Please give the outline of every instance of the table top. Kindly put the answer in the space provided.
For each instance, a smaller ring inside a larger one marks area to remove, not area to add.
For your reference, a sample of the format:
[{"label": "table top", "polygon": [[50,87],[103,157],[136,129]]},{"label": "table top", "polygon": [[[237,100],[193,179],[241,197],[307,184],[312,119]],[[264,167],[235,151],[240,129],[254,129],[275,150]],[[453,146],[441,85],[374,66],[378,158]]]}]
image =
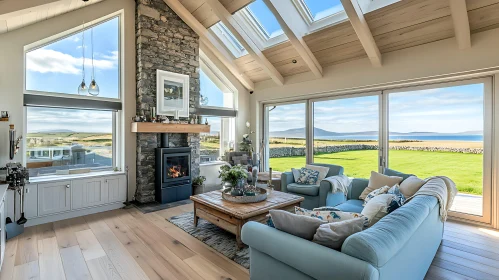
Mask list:
[{"label": "table top", "polygon": [[189,197],[191,200],[222,212],[240,219],[247,219],[267,212],[272,209],[278,209],[301,202],[305,199],[302,197],[278,191],[274,191],[269,195],[267,199],[261,202],[255,203],[242,204],[230,202],[223,199],[222,196],[221,190],[218,190],[210,192]]}]

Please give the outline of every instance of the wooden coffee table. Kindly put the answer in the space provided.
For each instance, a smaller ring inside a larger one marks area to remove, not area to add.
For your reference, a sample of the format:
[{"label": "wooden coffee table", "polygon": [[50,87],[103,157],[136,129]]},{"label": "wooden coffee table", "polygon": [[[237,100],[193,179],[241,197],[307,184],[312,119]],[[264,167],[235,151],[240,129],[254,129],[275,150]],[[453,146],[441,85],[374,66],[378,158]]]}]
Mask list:
[{"label": "wooden coffee table", "polygon": [[305,199],[299,196],[277,191],[273,191],[266,200],[258,203],[240,204],[227,201],[222,198],[221,190],[200,194],[189,197],[194,203],[194,225],[197,226],[198,218],[204,219],[236,235],[237,244],[240,249],[244,246],[241,240],[241,230],[243,225],[249,221],[253,221],[265,223],[270,209],[275,209],[284,210],[294,212],[294,207],[299,205]]}]

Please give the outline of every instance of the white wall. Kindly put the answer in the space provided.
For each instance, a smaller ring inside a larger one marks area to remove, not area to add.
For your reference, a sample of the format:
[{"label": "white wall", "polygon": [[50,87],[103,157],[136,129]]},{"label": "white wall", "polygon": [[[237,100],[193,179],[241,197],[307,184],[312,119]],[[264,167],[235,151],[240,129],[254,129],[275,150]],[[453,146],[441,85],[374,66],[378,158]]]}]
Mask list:
[{"label": "white wall", "polygon": [[[125,153],[125,163],[130,169],[130,196],[135,192],[136,146],[136,136],[130,132],[129,121],[135,114],[135,101],[136,81],[135,72],[136,68],[135,61],[135,0],[106,0],[79,10],[64,14],[17,30],[0,35],[0,111],[8,110],[12,119],[8,122],[0,122],[0,166],[4,166],[9,160],[8,145],[8,124],[14,124],[18,135],[22,135],[24,121],[23,106],[23,79],[24,71],[23,66],[24,46],[80,26],[84,20],[88,22],[98,19],[121,10],[124,11],[123,43],[124,51],[122,58],[124,73],[123,85],[124,103],[124,150],[117,152]],[[22,162],[23,150],[15,156],[14,161]]]},{"label": "white wall", "polygon": [[372,67],[368,58],[323,68],[323,78],[317,79],[310,73],[304,73],[285,78],[285,86],[278,86],[270,80],[257,83],[255,91],[250,97],[250,109],[252,122],[258,125],[256,139],[262,139],[262,103],[275,102],[325,95],[339,94],[364,88],[385,88],[405,83],[411,80],[476,70],[499,66],[499,28],[472,35],[472,48],[467,50],[459,50],[456,42],[453,38],[389,53],[383,55],[383,66],[379,68]]}]

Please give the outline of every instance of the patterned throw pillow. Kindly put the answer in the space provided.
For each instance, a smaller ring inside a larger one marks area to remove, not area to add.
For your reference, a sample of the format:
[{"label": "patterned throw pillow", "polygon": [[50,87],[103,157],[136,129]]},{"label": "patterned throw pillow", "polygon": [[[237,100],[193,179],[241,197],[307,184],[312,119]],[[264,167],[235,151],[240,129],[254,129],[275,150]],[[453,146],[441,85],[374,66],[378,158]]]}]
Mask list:
[{"label": "patterned throw pillow", "polygon": [[309,185],[314,185],[317,183],[319,176],[319,171],[314,170],[305,168],[301,168],[300,172],[300,176],[297,181],[298,184]]},{"label": "patterned throw pillow", "polygon": [[395,197],[392,201],[387,208],[389,213],[393,212],[395,210],[400,207],[405,203],[406,199],[404,195],[402,193],[399,187],[399,185],[396,185],[389,189],[387,193],[395,195]]},{"label": "patterned throw pillow", "polygon": [[313,208],[313,211],[342,211],[336,208],[337,207],[328,206],[322,206],[324,207]]},{"label": "patterned throw pillow", "polygon": [[368,219],[362,215],[358,213],[351,212],[333,211],[315,211],[302,208],[298,207],[295,207],[295,213],[298,215],[302,215],[320,219],[329,222],[329,223],[343,221],[358,218],[365,218],[365,226],[367,227],[368,223]]},{"label": "patterned throw pillow", "polygon": [[365,205],[369,202],[368,201],[377,196],[382,194],[386,194],[390,189],[390,187],[389,186],[385,186],[378,189],[376,189],[368,194],[364,200],[364,202],[362,206],[367,206]]}]

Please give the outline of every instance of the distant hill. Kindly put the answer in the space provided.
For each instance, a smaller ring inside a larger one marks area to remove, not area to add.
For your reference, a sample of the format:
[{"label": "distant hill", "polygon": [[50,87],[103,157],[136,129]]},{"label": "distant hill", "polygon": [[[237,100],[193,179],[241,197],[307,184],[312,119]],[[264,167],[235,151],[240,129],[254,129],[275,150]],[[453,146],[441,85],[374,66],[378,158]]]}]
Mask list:
[{"label": "distant hill", "polygon": [[74,131],[67,129],[54,129],[52,130],[43,130],[37,131],[34,133],[75,133]]},{"label": "distant hill", "polygon": [[[372,131],[350,132],[344,133],[328,131],[323,129],[318,128],[314,128],[314,136],[319,137],[349,136],[363,135],[364,136],[379,135],[378,131]],[[406,133],[396,132],[390,132],[390,135],[397,136],[401,136],[408,135],[406,136],[415,135],[482,135],[484,131],[465,131],[467,132],[447,133],[425,132],[410,132]],[[276,131],[270,132],[270,137],[287,138],[305,138],[305,128],[297,128],[295,129],[290,129],[282,131]]]}]

